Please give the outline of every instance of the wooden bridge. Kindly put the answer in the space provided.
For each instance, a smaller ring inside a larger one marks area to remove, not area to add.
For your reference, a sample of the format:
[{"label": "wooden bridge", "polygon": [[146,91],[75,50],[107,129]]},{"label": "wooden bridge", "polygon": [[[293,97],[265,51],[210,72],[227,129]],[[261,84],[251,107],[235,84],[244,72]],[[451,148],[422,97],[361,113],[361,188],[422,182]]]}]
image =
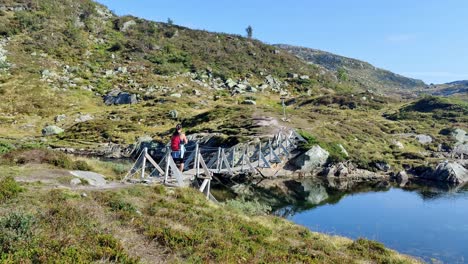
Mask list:
[{"label": "wooden bridge", "polygon": [[[208,198],[214,200],[210,193],[211,183],[214,174],[223,175],[229,177],[233,177],[240,174],[261,174],[263,169],[268,169],[279,166],[286,163],[292,157],[292,153],[297,147],[299,143],[305,141],[295,130],[290,130],[282,129],[272,138],[265,142],[258,140],[258,143],[251,142],[229,148],[217,148],[202,146],[197,141],[187,143],[185,154],[184,171],[181,172],[171,156],[169,147],[157,149],[155,155],[150,155],[148,149],[144,148],[131,169],[122,181],[129,182],[158,183],[177,187],[192,186],[197,188],[202,192],[206,194]],[[153,156],[158,156],[162,157],[158,164]]]}]

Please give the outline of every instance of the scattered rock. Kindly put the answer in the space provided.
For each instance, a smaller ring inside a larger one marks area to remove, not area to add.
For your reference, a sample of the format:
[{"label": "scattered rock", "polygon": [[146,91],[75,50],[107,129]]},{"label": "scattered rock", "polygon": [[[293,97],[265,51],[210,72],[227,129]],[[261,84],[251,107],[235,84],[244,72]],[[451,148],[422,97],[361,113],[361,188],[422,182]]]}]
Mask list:
[{"label": "scattered rock", "polygon": [[291,78],[295,79],[299,78],[299,75],[295,73],[288,73],[288,77]]},{"label": "scattered rock", "polygon": [[170,97],[180,98],[183,96],[179,93],[173,93],[175,94],[170,94]]},{"label": "scattered rock", "polygon": [[78,178],[73,178],[70,182],[70,184],[76,186],[76,185],[80,185],[81,184],[81,180]]},{"label": "scattered rock", "polygon": [[120,31],[124,32],[128,31],[128,29],[137,24],[134,20],[130,20],[122,24],[121,29],[120,27]]},{"label": "scattered rock", "polygon": [[88,196],[86,193],[82,193],[81,196],[82,197],[84,198]]},{"label": "scattered rock", "polygon": [[308,80],[311,78],[307,75],[303,75],[299,77],[301,80]]},{"label": "scattered rock", "polygon": [[59,123],[65,120],[67,116],[64,114],[60,114],[62,115],[57,115],[54,119],[55,123]]},{"label": "scattered rock", "polygon": [[341,163],[331,165],[324,169],[324,170],[321,174],[327,177],[346,177],[353,172],[356,168],[351,162],[346,162],[348,163],[339,162]]},{"label": "scattered rock", "polygon": [[105,180],[103,175],[92,172],[84,171],[71,171],[70,173],[74,176],[87,181],[91,186],[102,187],[106,185],[106,180]]},{"label": "scattered rock", "polygon": [[387,162],[383,161],[373,162],[374,167],[381,171],[384,171],[385,172],[390,170],[391,168],[391,167]]},{"label": "scattered rock", "polygon": [[84,122],[86,122],[94,119],[95,118],[91,115],[89,114],[85,114],[83,115],[79,115],[75,120],[75,122],[79,123]]},{"label": "scattered rock", "polygon": [[201,94],[201,92],[199,90],[195,89],[193,90],[192,91],[193,95],[198,96],[202,95]]},{"label": "scattered rock", "polygon": [[400,187],[404,187],[408,181],[409,179],[409,178],[406,172],[405,171],[401,171],[396,174],[395,178],[397,182],[400,186]]},{"label": "scattered rock", "polygon": [[256,102],[252,100],[245,100],[241,103],[243,104],[248,105],[256,105]]},{"label": "scattered rock", "polygon": [[404,149],[404,145],[399,141],[395,140],[392,140],[391,145],[397,147],[399,149]]},{"label": "scattered rock", "polygon": [[309,150],[301,155],[296,159],[294,160],[294,164],[298,167],[300,171],[305,172],[310,172],[326,164],[329,154],[328,152],[317,145],[315,145]]},{"label": "scattered rock", "polygon": [[432,137],[428,135],[419,134],[421,135],[416,135],[415,137],[418,141],[419,143],[424,144],[428,144],[432,142]]},{"label": "scattered rock", "polygon": [[118,90],[114,90],[104,97],[104,101],[106,105],[112,105],[131,104],[135,104],[138,102],[135,94],[131,94],[126,92],[121,92]]},{"label": "scattered rock", "polygon": [[51,125],[49,125],[42,129],[42,135],[45,136],[57,135],[63,133],[64,131],[63,129],[57,126]]},{"label": "scattered rock", "polygon": [[451,134],[453,138],[458,142],[456,143],[464,144],[462,143],[468,142],[468,139],[467,132],[462,129],[456,128]]},{"label": "scattered rock", "polygon": [[458,184],[464,183],[468,181],[468,170],[458,163],[445,161],[437,165],[436,169],[427,171],[420,176],[430,180],[434,180]]},{"label": "scattered rock", "polygon": [[169,116],[173,119],[177,119],[178,117],[178,111],[176,110],[173,110],[169,111]]}]

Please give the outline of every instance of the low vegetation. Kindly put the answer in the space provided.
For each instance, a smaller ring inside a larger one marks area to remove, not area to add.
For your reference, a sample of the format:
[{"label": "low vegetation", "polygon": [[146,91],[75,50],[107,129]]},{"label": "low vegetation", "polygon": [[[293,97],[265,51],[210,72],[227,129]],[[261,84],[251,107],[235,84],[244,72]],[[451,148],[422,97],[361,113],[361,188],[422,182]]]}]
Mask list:
[{"label": "low vegetation", "polygon": [[[239,205],[218,206],[208,202],[204,196],[195,189],[170,189],[160,186],[149,187],[141,186],[132,186],[125,189],[89,192],[84,197],[73,191],[59,190],[25,191],[12,200],[1,204],[0,209],[0,259],[7,262],[102,262],[136,263],[149,261],[176,262],[238,262],[242,263],[263,262],[289,263],[294,262],[319,263],[359,263],[363,261],[370,261],[376,263],[416,263],[416,261],[398,254],[383,247],[378,243],[362,239],[355,242],[339,237],[331,237],[311,232],[306,229],[274,216],[248,216],[239,212]],[[146,254],[138,250],[142,244],[146,245]],[[121,234],[133,238],[124,240]]]}]

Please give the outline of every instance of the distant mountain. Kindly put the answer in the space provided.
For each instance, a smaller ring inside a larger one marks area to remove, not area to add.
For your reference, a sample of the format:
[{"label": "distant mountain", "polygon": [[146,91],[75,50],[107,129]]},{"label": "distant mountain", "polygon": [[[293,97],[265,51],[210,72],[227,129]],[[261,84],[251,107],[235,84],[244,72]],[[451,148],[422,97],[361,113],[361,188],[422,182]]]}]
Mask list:
[{"label": "distant mountain", "polygon": [[342,56],[319,50],[282,44],[277,44],[276,47],[286,50],[309,63],[318,65],[335,72],[340,79],[347,79],[366,89],[387,93],[400,93],[405,94],[415,89],[421,89],[427,87],[427,85],[423,81],[402,76],[386,70],[378,68],[366,62]]},{"label": "distant mountain", "polygon": [[438,96],[457,96],[468,97],[468,80],[462,80],[460,81],[456,81],[443,84],[434,85],[430,85],[428,89],[423,92]]}]

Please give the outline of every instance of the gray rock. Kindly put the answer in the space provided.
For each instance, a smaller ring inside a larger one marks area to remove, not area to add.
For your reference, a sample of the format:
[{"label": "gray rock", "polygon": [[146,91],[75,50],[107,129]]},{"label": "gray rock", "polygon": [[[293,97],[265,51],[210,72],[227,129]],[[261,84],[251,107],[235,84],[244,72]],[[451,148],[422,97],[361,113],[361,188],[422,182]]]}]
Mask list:
[{"label": "gray rock", "polygon": [[57,135],[63,133],[64,131],[63,129],[57,126],[51,125],[49,125],[42,129],[42,135],[45,136]]},{"label": "gray rock", "polygon": [[169,111],[169,116],[173,119],[177,119],[178,117],[178,111],[176,110],[173,110]]},{"label": "gray rock", "polygon": [[248,86],[247,89],[247,91],[254,93],[258,92],[258,89],[254,87],[250,86]]},{"label": "gray rock", "polygon": [[241,90],[246,90],[247,89],[247,85],[243,84],[238,84],[234,87],[236,87]]},{"label": "gray rock", "polygon": [[379,162],[375,162],[374,165],[377,169],[381,171],[385,171],[385,172],[391,169],[391,167],[387,162],[381,161]]},{"label": "gray rock", "polygon": [[252,100],[245,100],[241,103],[243,104],[248,105],[256,105],[256,102]]},{"label": "gray rock", "polygon": [[346,163],[340,162],[340,163],[329,166],[324,170],[321,174],[327,177],[345,177],[354,172],[355,168],[356,169],[354,165],[350,162]]},{"label": "gray rock", "polygon": [[404,145],[399,141],[395,140],[392,140],[391,145],[397,147],[399,149],[404,149]]},{"label": "gray rock", "polygon": [[446,161],[439,164],[434,171],[429,171],[420,176],[423,178],[451,183],[458,184],[464,183],[468,181],[468,170],[461,165],[455,162],[450,162]]},{"label": "gray rock", "polygon": [[300,170],[301,171],[306,172],[310,172],[326,164],[329,154],[328,152],[317,145],[315,145],[309,150],[301,155],[296,159],[295,158],[294,163]]},{"label": "gray rock", "polygon": [[64,114],[60,114],[62,115],[57,115],[54,119],[55,122],[58,123],[59,123],[65,120],[67,116]]},{"label": "gray rock", "polygon": [[85,114],[83,115],[79,115],[75,120],[75,122],[79,123],[84,122],[86,122],[94,119],[95,118],[91,115],[89,114]]},{"label": "gray rock", "polygon": [[74,176],[87,181],[91,186],[102,187],[106,185],[106,180],[105,180],[103,175],[92,172],[84,171],[71,171],[70,173]]},{"label": "gray rock", "polygon": [[227,79],[225,84],[226,84],[227,87],[231,89],[235,86],[236,86],[237,83],[231,79]]},{"label": "gray rock", "polygon": [[424,144],[428,144],[432,142],[432,137],[428,135],[419,134],[421,135],[416,135],[415,137],[418,141],[419,143]]},{"label": "gray rock", "polygon": [[468,142],[468,137],[466,131],[465,131],[462,129],[456,128],[451,134],[454,139],[459,143],[464,144],[462,143]]},{"label": "gray rock", "polygon": [[74,186],[79,185],[81,184],[81,180],[78,178],[73,178],[70,182],[71,185],[76,185]]},{"label": "gray rock", "polygon": [[138,102],[135,94],[132,94],[125,92],[116,91],[114,90],[104,97],[104,101],[106,105],[112,105],[131,104],[135,104]]},{"label": "gray rock", "polygon": [[128,29],[137,24],[134,20],[130,20],[122,24],[121,29],[120,27],[120,31],[124,32],[128,31]]},{"label": "gray rock", "polygon": [[395,177],[398,183],[400,184],[408,182],[409,178],[406,172],[405,171],[401,171],[397,173]]},{"label": "gray rock", "polygon": [[288,77],[291,78],[295,79],[299,78],[299,75],[295,73],[288,73]]},{"label": "gray rock", "polygon": [[303,75],[299,77],[301,80],[308,80],[311,78],[307,75]]},{"label": "gray rock", "polygon": [[460,156],[462,159],[465,155],[468,156],[468,144],[459,144],[454,147],[453,152],[455,154],[460,155]]},{"label": "gray rock", "polygon": [[195,89],[193,90],[192,91],[193,95],[198,96],[202,95],[201,94],[201,92],[199,90]]},{"label": "gray rock", "polygon": [[183,96],[179,93],[173,93],[175,94],[170,94],[170,97],[180,98]]}]

